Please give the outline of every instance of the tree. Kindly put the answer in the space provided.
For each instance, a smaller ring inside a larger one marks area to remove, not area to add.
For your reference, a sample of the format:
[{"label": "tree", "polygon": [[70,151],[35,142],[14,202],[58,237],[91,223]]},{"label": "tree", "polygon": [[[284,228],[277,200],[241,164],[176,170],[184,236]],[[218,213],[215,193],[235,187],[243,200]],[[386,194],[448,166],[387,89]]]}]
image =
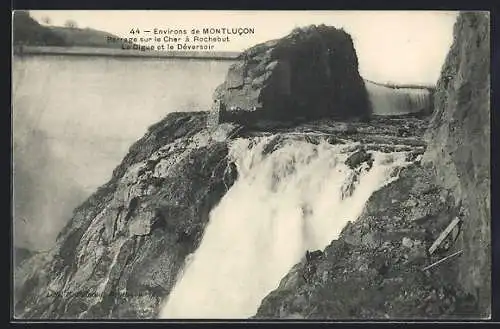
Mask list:
[{"label": "tree", "polygon": [[50,17],[49,17],[46,16],[42,18],[42,22],[46,25],[51,25],[52,21],[51,21]]},{"label": "tree", "polygon": [[67,20],[64,25],[65,27],[72,28],[77,28],[77,23],[73,20]]}]

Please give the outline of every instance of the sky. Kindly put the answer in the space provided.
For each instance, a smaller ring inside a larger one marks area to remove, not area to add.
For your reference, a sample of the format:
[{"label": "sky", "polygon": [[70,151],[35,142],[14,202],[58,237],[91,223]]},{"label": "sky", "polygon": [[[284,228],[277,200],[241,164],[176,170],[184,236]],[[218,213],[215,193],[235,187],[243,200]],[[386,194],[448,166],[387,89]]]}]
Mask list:
[{"label": "sky", "polygon": [[[149,10],[136,11],[126,10],[94,10],[90,11],[64,10],[40,11],[30,11],[32,16],[40,22],[46,17],[50,19],[52,25],[63,25],[68,20],[72,20],[81,28],[93,28],[109,32],[121,37],[131,37],[130,29],[148,30],[159,29],[185,29],[189,31],[194,28],[253,28],[255,33],[251,35],[231,35],[229,42],[217,43],[214,50],[223,51],[241,51],[255,44],[287,35],[294,27],[301,27],[311,24],[324,24],[342,28],[352,36],[359,61],[359,71],[364,78],[380,82],[434,84],[438,79],[443,62],[451,44],[453,28],[458,12],[446,11],[195,11],[191,10],[177,11]],[[141,32],[138,36],[147,36]]]}]

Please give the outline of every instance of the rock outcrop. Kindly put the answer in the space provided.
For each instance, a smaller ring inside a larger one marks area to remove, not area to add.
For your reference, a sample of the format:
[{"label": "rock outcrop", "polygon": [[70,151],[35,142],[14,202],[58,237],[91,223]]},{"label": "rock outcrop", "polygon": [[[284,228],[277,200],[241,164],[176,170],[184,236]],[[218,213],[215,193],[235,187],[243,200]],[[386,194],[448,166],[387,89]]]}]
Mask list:
[{"label": "rock outcrop", "polygon": [[435,110],[427,133],[428,147],[422,161],[432,163],[441,184],[453,191],[457,203],[461,203],[466,212],[463,230],[464,234],[460,237],[459,242],[464,252],[457,267],[460,282],[466,290],[475,295],[479,302],[479,310],[482,316],[490,316],[491,291],[490,280],[491,271],[490,200],[490,60],[489,13],[474,12],[465,12],[459,16],[454,28],[454,41],[443,66],[435,95]]},{"label": "rock outcrop", "polygon": [[321,258],[312,262],[305,259],[294,267],[281,281],[278,288],[264,299],[254,318],[261,319],[279,318],[284,319],[388,319],[455,318],[474,316],[474,299],[454,284],[455,274],[453,265],[446,263],[432,270],[422,271],[424,267],[432,263],[454,248],[452,238],[449,245],[433,255],[428,255],[427,250],[453,217],[458,215],[459,209],[455,207],[453,197],[448,190],[441,188],[434,183],[435,179],[427,169],[416,164],[402,170],[398,180],[375,192],[370,198],[361,217],[345,227],[339,237],[326,247]]},{"label": "rock outcrop", "polygon": [[351,37],[345,31],[323,25],[317,26],[313,25],[305,28],[298,28],[282,39],[269,41],[252,47],[241,54],[238,62],[230,67],[225,82],[216,89],[214,98],[219,99],[225,104],[232,115],[228,120],[290,119],[314,119],[328,117],[350,118],[367,116],[370,112],[370,105],[364,83],[358,72],[358,61]]},{"label": "rock outcrop", "polygon": [[160,122],[152,126],[144,137],[133,145],[121,164],[114,171],[111,180],[74,211],[73,218],[60,234],[55,247],[47,253],[39,253],[22,263],[15,273],[15,318],[49,318],[53,319],[98,318],[152,318],[156,316],[159,304],[172,287],[187,255],[196,249],[208,220],[208,213],[232,184],[235,178],[232,174],[227,175],[227,139],[237,126],[229,124],[220,125],[213,132],[205,129],[207,113],[172,113]]}]

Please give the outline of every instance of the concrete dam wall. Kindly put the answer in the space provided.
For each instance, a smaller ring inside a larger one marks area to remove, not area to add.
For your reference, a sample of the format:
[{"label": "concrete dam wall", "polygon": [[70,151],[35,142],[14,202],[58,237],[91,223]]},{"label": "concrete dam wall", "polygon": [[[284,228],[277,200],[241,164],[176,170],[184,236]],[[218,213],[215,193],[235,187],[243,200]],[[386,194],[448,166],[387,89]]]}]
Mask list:
[{"label": "concrete dam wall", "polygon": [[401,88],[386,86],[365,80],[365,85],[368,92],[369,99],[372,105],[373,114],[378,115],[402,115],[416,113],[423,111],[427,113],[431,113],[432,101],[432,91],[428,88],[401,87]]}]

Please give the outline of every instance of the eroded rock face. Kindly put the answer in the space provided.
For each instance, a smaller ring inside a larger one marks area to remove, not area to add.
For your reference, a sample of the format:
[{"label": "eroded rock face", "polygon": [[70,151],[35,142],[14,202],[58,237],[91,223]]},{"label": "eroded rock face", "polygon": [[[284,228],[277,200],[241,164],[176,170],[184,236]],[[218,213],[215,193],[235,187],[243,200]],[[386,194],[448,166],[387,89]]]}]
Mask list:
[{"label": "eroded rock face", "polygon": [[323,25],[317,26],[313,25],[308,27],[295,29],[292,33],[282,39],[269,41],[255,46],[245,51],[240,57],[240,61],[230,67],[225,82],[217,88],[214,94],[214,99],[221,99],[234,116],[228,120],[237,120],[243,117],[251,121],[262,119],[309,119],[325,117],[337,117],[346,118],[367,116],[370,112],[370,105],[363,81],[358,72],[358,60],[350,35],[333,27]]},{"label": "eroded rock face", "polygon": [[353,169],[359,166],[364,162],[366,162],[371,166],[373,162],[372,155],[365,150],[365,149],[361,148],[361,149],[352,154],[348,159],[346,159],[345,163],[349,168]]},{"label": "eroded rock face", "polygon": [[98,318],[152,318],[156,316],[159,304],[171,289],[186,256],[195,250],[200,241],[210,210],[232,184],[236,177],[227,174],[227,139],[237,126],[226,124],[212,131],[205,129],[206,113],[174,113],[152,127],[144,137],[132,146],[127,156],[114,172],[113,178],[75,211],[72,219],[59,236],[56,247],[47,254],[38,254],[23,263],[15,275],[15,318],[49,318],[53,319]]},{"label": "eroded rock face", "polygon": [[490,284],[491,265],[490,220],[490,84],[490,63],[489,14],[480,12],[468,12],[460,14],[454,28],[454,41],[443,66],[441,76],[438,82],[435,95],[435,110],[427,135],[429,146],[422,160],[433,164],[441,184],[453,190],[456,200],[463,205],[466,213],[462,235],[459,241],[464,252],[457,267],[462,285],[479,299],[479,310],[483,316],[490,316],[491,289]]}]

